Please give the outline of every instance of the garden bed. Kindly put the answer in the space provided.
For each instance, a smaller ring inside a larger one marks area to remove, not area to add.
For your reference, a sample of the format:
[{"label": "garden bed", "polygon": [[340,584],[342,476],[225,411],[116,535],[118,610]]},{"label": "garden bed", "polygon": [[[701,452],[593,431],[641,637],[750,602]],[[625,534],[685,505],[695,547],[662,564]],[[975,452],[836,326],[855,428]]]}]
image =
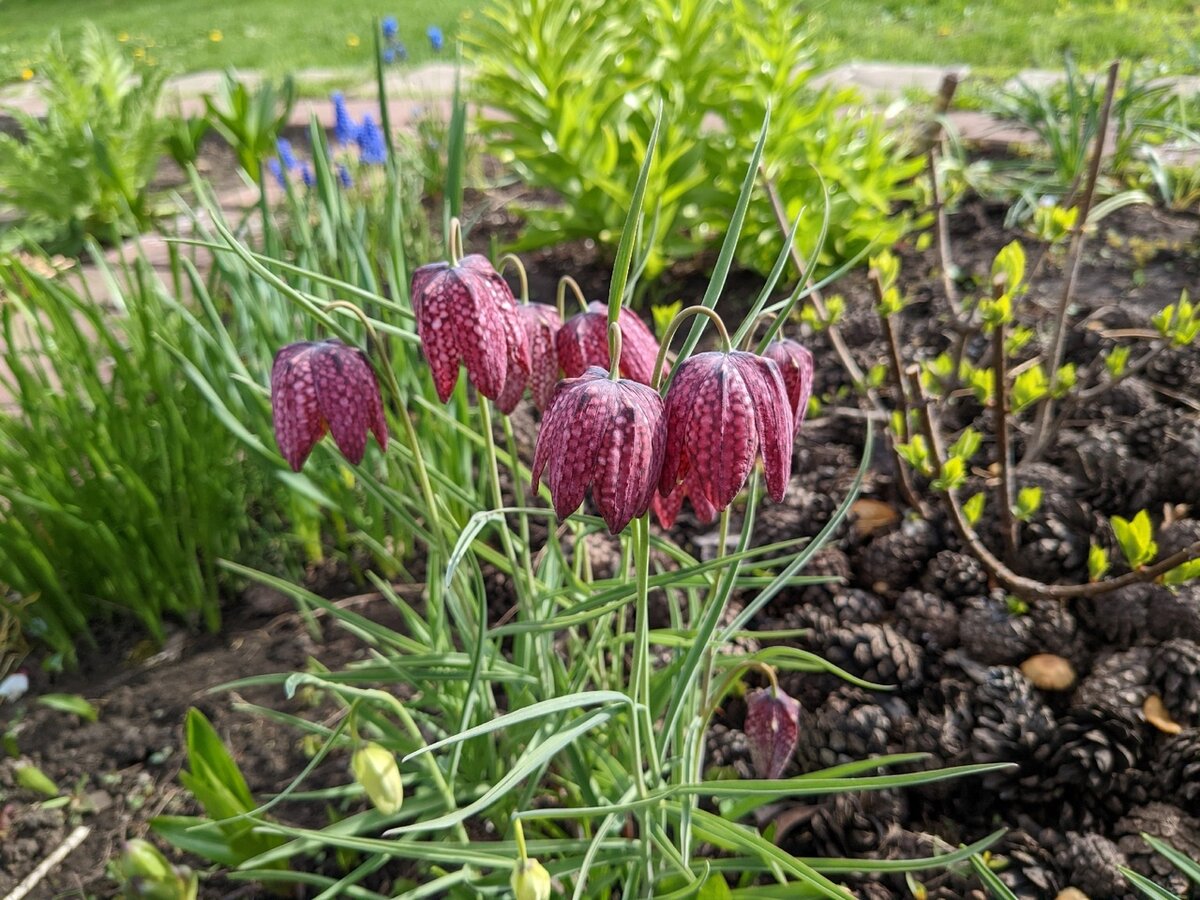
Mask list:
[{"label": "garden bed", "polygon": [[[1036,601],[1018,609],[964,552],[939,512],[924,522],[908,515],[894,484],[895,467],[877,440],[876,455],[851,519],[807,571],[842,576],[845,584],[795,589],[780,596],[752,623],[757,630],[810,628],[796,643],[871,681],[899,685],[893,693],[873,694],[820,675],[788,675],[783,686],[805,706],[798,754],[787,775],[890,752],[928,751],[936,764],[1011,761],[1020,769],[908,791],[841,795],[818,802],[773,805],[762,812],[782,846],[798,856],[916,857],[980,838],[1000,825],[1012,830],[995,852],[1002,878],[1022,897],[1050,897],[1070,885],[1094,899],[1133,896],[1113,867],[1121,859],[1181,890],[1137,836],[1146,830],[1197,856],[1200,845],[1200,588],[1139,587],[1080,603]],[[175,635],[164,654],[136,663],[141,647],[118,635],[81,663],[80,672],[54,679],[38,674],[25,701],[0,708],[20,751],[74,799],[66,808],[41,809],[34,794],[14,787],[12,763],[0,767],[0,787],[9,798],[1,820],[0,894],[9,890],[81,823],[92,833],[30,896],[112,893],[104,865],[154,814],[195,812],[179,785],[183,712],[194,704],[208,714],[231,745],[257,797],[283,789],[308,761],[295,731],[231,707],[228,695],[205,693],[216,684],[259,673],[301,671],[311,655],[332,668],[367,655],[355,639],[339,630],[314,635],[269,592],[253,591],[231,603],[221,636]],[[1065,425],[1061,445],[1023,479],[1044,487],[1043,505],[1023,530],[1022,566],[1047,582],[1086,580],[1088,546],[1112,541],[1102,517],[1147,508],[1168,521],[1159,538],[1164,554],[1200,536],[1200,354],[1167,352],[1161,364],[1123,383]],[[1149,316],[1198,282],[1197,219],[1132,206],[1107,217],[1088,249],[1075,298],[1081,313],[1094,312],[1094,342],[1104,342],[1104,331],[1146,327]],[[794,474],[786,503],[763,507],[756,528],[756,545],[817,533],[845,495],[864,447],[865,428],[852,394],[832,398],[798,438]],[[907,354],[940,347],[941,282],[935,249],[898,248],[910,302],[901,320]],[[1014,237],[1035,248],[1036,241],[1001,228],[1004,210],[974,203],[950,218],[961,285],[985,285],[995,253]],[[609,269],[593,246],[581,242],[528,256],[534,297],[549,298],[560,275],[573,274],[589,295],[603,296]],[[831,288],[849,301],[842,330],[861,366],[881,362],[886,355],[865,275],[853,274]],[[741,726],[744,706],[732,699],[709,736],[709,765],[751,775]],[[1076,678],[1062,690],[1038,690],[1016,667],[1041,652],[1068,661]],[[87,724],[29,701],[48,691],[82,694],[99,709],[99,721]],[[676,269],[652,289],[655,298],[698,298],[707,278]],[[733,274],[719,308],[735,321],[756,294],[761,281]],[[974,896],[973,881],[960,872],[920,876],[932,897]],[[817,395],[833,395],[846,380],[817,335]],[[1031,301],[1052,307],[1061,289],[1060,261],[1053,258]],[[304,789],[346,782],[345,759],[335,754],[318,768]],[[902,875],[857,885],[864,898],[908,897]],[[282,820],[321,826],[321,804],[296,804],[273,811]],[[303,693],[283,705],[278,690],[239,691],[240,699],[299,712]],[[684,518],[671,535],[686,547],[700,548],[708,531]],[[208,881],[204,895],[257,896],[255,887]],[[1142,708],[1150,694],[1161,696],[1178,733]],[[1091,338],[1068,345],[1068,358],[1086,364],[1097,352]],[[938,413],[959,427],[979,411],[961,402]],[[387,866],[365,884],[386,892],[400,872]],[[504,232],[512,221],[495,211],[482,228]],[[339,582],[321,592],[339,597],[356,591]],[[367,602],[358,612],[381,616],[386,605]],[[318,864],[334,872],[332,856]]]}]

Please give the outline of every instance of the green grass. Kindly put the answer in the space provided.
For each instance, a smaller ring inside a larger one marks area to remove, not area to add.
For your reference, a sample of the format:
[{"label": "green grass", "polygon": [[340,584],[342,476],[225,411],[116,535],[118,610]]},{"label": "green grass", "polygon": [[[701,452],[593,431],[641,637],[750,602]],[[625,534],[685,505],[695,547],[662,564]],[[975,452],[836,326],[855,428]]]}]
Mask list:
[{"label": "green grass", "polygon": [[1177,71],[1200,71],[1200,53],[1194,46],[1198,32],[1194,0],[989,0],[818,0],[803,4],[817,30],[818,41],[832,60],[881,60],[920,63],[965,63],[987,74],[1009,74],[1023,68],[1061,68],[1063,51],[1068,49],[1084,68],[1096,68],[1115,58],[1164,61]]},{"label": "green grass", "polygon": [[[424,31],[430,23],[442,26],[450,47],[460,15],[483,4],[457,0],[331,0],[300,5],[291,0],[0,0],[0,82],[18,80],[26,67],[36,69],[36,56],[54,27],[75,32],[83,19],[91,19],[115,35],[124,35],[136,55],[181,72],[235,66],[278,73],[316,67],[367,69],[370,58],[371,19],[388,13],[399,17],[402,37],[415,63],[433,57]],[[1113,58],[1163,60],[1179,71],[1200,71],[1200,50],[1194,50],[1197,28],[1194,0],[988,0],[817,0],[800,5],[818,28],[818,40],[831,63],[853,60],[965,63],[987,74],[1007,74],[1026,67],[1058,68],[1063,50],[1069,48],[1083,67],[1097,67]],[[214,30],[221,32],[219,42],[209,39]]]},{"label": "green grass", "polygon": [[291,0],[41,0],[0,0],[0,82],[19,80],[24,69],[37,69],[37,58],[54,28],[61,28],[67,37],[79,32],[82,20],[90,19],[115,36],[124,37],[136,58],[182,72],[217,69],[231,64],[240,68],[264,70],[274,74],[314,67],[347,68],[360,67],[367,73],[372,51],[372,22],[375,16],[396,15],[400,24],[400,34],[414,63],[433,57],[425,32],[430,23],[442,27],[447,41],[447,53],[452,51],[458,16],[470,5],[464,0],[330,0],[299,4]]}]

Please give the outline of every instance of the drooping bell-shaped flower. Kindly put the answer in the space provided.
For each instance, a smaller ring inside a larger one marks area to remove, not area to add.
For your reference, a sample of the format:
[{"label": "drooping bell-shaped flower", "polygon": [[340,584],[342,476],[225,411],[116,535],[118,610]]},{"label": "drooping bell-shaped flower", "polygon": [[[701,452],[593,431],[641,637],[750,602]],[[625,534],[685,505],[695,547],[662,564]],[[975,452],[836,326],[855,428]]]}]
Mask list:
[{"label": "drooping bell-shaped flower", "polygon": [[387,433],[381,397],[375,374],[364,352],[334,339],[317,342],[299,342],[284,347],[275,356],[271,378],[271,395],[274,429],[279,448],[293,470],[299,472],[316,443],[329,431],[345,458],[356,465],[364,456],[368,432],[373,433],[381,448],[386,449]]},{"label": "drooping bell-shaped flower", "polygon": [[469,379],[481,395],[493,399],[500,397],[509,378],[514,377],[525,383],[530,373],[529,344],[508,285],[483,255],[464,256],[455,266],[445,262],[429,264],[416,270],[412,276],[411,296],[422,348],[431,370],[439,398],[446,403],[457,383],[459,362],[465,366]]},{"label": "drooping bell-shaped flower", "polygon": [[[580,377],[590,365],[608,369],[610,365],[607,308],[604,304],[594,301],[588,304],[587,310],[568,319],[559,330],[556,341],[559,362],[567,377]],[[624,377],[643,384],[650,384],[660,345],[642,319],[630,309],[621,307],[617,322],[621,332],[622,348],[619,373]]]},{"label": "drooping bell-shaped flower", "polygon": [[[516,306],[528,343],[531,367],[527,381],[533,401],[538,410],[544,412],[549,404],[559,377],[559,366],[555,338],[561,326],[561,320],[555,307],[547,304],[525,303]],[[526,380],[514,378],[508,380],[501,395],[497,400],[497,406],[507,414],[514,410],[526,386]]]},{"label": "drooping bell-shaped flower", "polygon": [[655,508],[663,527],[671,527],[686,495],[703,523],[713,522],[741,490],[757,458],[762,458],[769,496],[781,502],[787,485],[794,435],[790,405],[778,366],[771,360],[744,351],[712,351],[694,355],[679,366],[665,400],[668,438],[659,487],[662,497]]},{"label": "drooping bell-shaped flower", "polygon": [[532,473],[535,491],[544,471],[556,513],[563,519],[580,507],[589,488],[596,508],[613,534],[619,533],[632,519],[645,513],[655,492],[667,440],[663,401],[656,390],[628,379],[612,380],[604,370],[593,367],[577,378],[561,380],[546,411],[537,440]]},{"label": "drooping bell-shaped flower", "polygon": [[798,433],[806,415],[813,387],[814,367],[814,359],[812,353],[799,342],[786,338],[773,341],[765,348],[763,355],[775,361],[783,377],[793,417],[794,432]]},{"label": "drooping bell-shaped flower", "polygon": [[752,763],[758,778],[777,779],[784,773],[798,743],[800,715],[800,704],[782,690],[765,688],[749,692],[746,697],[747,709],[743,729],[747,739]]}]

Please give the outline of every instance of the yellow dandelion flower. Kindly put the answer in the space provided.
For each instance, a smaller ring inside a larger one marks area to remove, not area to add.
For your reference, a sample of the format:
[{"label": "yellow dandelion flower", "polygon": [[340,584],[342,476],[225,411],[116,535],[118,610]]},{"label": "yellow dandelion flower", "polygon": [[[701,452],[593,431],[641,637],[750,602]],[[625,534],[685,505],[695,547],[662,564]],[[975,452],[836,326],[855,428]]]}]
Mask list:
[{"label": "yellow dandelion flower", "polygon": [[952,28],[948,25],[942,24],[937,29],[937,35],[940,37],[949,37],[952,33]]},{"label": "yellow dandelion flower", "polygon": [[208,38],[211,42],[218,43],[223,40],[223,34],[221,30],[217,29],[213,29],[208,33]]},{"label": "yellow dandelion flower", "polygon": [[360,38],[355,34],[347,35],[346,42],[346,46],[351,49],[356,48],[360,45]]},{"label": "yellow dandelion flower", "polygon": [[26,67],[21,72],[21,78],[23,81],[27,81],[31,80],[35,76],[35,72],[32,68]]},{"label": "yellow dandelion flower", "polygon": [[134,59],[138,60],[142,60],[145,56],[145,52],[144,48],[140,47],[136,47],[133,51],[132,55]]},{"label": "yellow dandelion flower", "polygon": [[117,34],[117,41],[123,43],[128,42],[130,36],[128,32],[122,31]]}]

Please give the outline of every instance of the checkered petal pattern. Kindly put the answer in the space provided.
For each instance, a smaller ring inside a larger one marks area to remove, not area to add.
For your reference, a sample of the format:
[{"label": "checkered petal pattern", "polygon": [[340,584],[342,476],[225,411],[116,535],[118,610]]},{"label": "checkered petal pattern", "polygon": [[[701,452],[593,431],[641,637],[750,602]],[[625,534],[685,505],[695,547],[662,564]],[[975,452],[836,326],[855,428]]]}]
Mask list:
[{"label": "checkered petal pattern", "polygon": [[790,339],[782,339],[771,342],[765,349],[763,355],[772,360],[777,364],[783,377],[792,413],[795,432],[798,434],[806,414],[813,387],[814,367],[814,359],[812,353],[798,342]]}]

